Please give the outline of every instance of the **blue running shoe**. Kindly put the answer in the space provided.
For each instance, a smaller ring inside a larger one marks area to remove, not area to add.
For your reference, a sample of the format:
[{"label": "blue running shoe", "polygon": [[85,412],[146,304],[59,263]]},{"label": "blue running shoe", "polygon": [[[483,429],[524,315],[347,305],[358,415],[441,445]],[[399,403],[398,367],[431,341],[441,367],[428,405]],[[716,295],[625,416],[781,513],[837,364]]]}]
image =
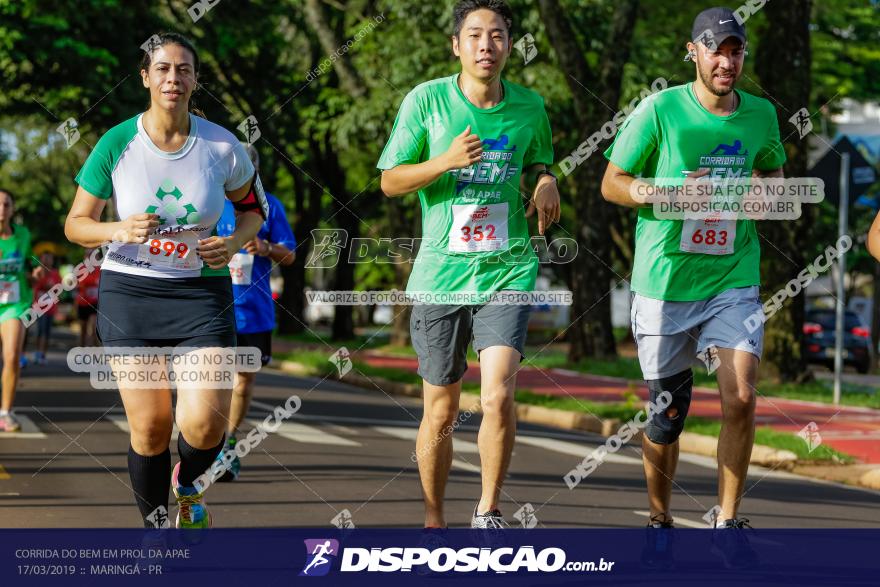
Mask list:
[{"label": "blue running shoe", "polygon": [[[218,481],[223,482],[230,482],[235,480],[239,477],[241,465],[239,456],[235,453],[235,448],[237,440],[235,437],[230,437],[224,447],[218,455],[216,460],[224,464],[223,466],[224,472]],[[231,460],[225,461],[224,456],[227,452],[232,454]],[[227,466],[225,462],[229,463]]]}]

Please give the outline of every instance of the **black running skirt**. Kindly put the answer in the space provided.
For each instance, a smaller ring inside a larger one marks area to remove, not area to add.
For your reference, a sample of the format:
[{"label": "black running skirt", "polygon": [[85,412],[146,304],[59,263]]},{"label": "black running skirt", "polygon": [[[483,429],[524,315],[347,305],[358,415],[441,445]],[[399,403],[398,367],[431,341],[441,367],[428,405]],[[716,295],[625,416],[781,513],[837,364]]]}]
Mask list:
[{"label": "black running skirt", "polygon": [[221,276],[182,278],[158,278],[133,275],[105,269],[100,276],[97,328],[98,337],[105,346],[162,346],[235,347],[236,331],[231,278]]}]

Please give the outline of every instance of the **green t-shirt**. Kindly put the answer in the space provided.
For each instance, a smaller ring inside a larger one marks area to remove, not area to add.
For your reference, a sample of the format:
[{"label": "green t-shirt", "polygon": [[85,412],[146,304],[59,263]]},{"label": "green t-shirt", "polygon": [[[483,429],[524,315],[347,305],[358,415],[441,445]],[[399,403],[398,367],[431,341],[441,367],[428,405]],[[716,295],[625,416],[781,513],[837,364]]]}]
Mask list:
[{"label": "green t-shirt", "polygon": [[[787,159],[781,142],[775,109],[767,100],[736,90],[741,100],[738,109],[729,116],[717,116],[707,111],[698,101],[691,83],[661,91],[642,102],[624,123],[614,142],[604,154],[612,163],[629,173],[646,178],[655,178],[658,185],[681,185],[686,173],[708,167],[710,177],[722,179],[750,176],[753,169],[769,171],[781,168]],[[669,301],[695,301],[707,299],[729,289],[760,285],[760,247],[754,220],[658,220],[649,206],[638,209],[635,257],[631,289],[646,297]]]},{"label": "green t-shirt", "polygon": [[423,237],[407,288],[407,292],[466,292],[472,294],[491,294],[502,290],[531,291],[534,287],[539,262],[531,247],[520,184],[523,169],[536,164],[552,165],[553,157],[550,126],[542,98],[535,92],[503,80],[504,98],[495,108],[479,109],[461,93],[456,75],[423,83],[413,89],[403,100],[391,134],[377,167],[385,171],[402,164],[418,164],[429,160],[447,151],[455,137],[470,126],[483,142],[482,161],[468,168],[451,171],[419,191],[422,213]]},{"label": "green t-shirt", "polygon": [[28,229],[20,225],[12,225],[13,233],[9,238],[0,239],[0,306],[11,304],[31,304],[33,296],[28,280],[26,264],[32,256],[31,245],[31,235]]}]

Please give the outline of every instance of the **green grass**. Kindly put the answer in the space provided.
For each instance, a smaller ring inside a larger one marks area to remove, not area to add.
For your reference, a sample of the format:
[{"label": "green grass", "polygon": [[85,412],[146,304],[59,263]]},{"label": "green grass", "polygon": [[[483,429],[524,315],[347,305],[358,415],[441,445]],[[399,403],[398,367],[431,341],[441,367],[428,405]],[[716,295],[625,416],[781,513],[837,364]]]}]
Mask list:
[{"label": "green grass", "polygon": [[582,400],[570,397],[554,396],[538,394],[528,390],[517,390],[515,397],[516,401],[521,403],[571,411],[582,412],[592,414],[600,418],[617,418],[623,421],[630,420],[637,413],[640,408],[637,397],[633,394],[634,401],[607,403],[599,403]]},{"label": "green grass", "polygon": [[375,350],[384,354],[401,357],[417,357],[417,354],[412,346],[385,345],[374,348]]},{"label": "green grass", "polygon": [[293,335],[284,335],[274,334],[273,337],[287,342],[300,344],[307,348],[313,346],[318,346],[330,350],[329,344],[334,349],[344,346],[351,351],[377,348],[387,343],[387,336],[373,336],[375,337],[361,335],[350,339],[336,341],[332,340],[329,333],[317,333],[309,331]]},{"label": "green grass", "polygon": [[[833,403],[833,390],[831,382],[815,381],[807,384],[775,384],[769,383],[759,384],[758,389],[761,395],[826,403]],[[841,405],[866,407],[880,409],[880,394],[874,389],[847,384],[843,384],[841,395]]]},{"label": "green grass", "polygon": [[[330,362],[330,353],[312,350],[297,350],[286,353],[274,353],[273,358],[279,361],[287,360],[303,365],[311,376],[322,377],[326,375],[332,375],[336,373],[336,366]],[[353,367],[362,374],[369,377],[377,377],[400,383],[421,385],[422,380],[417,373],[401,369],[373,366],[358,360],[353,362]],[[474,391],[479,392],[480,384],[464,382],[463,391]]]},{"label": "green grass", "polygon": [[[588,374],[616,377],[632,380],[641,381],[642,375],[637,358],[623,357],[608,360],[586,359],[574,364],[568,362],[563,351],[556,349],[547,349],[538,355],[530,354],[540,350],[529,348],[527,352],[527,365],[545,368],[562,368]],[[765,396],[829,403],[833,402],[833,392],[830,382],[818,381],[802,384],[787,383],[781,384],[763,380],[758,383],[758,394]],[[880,394],[874,389],[844,383],[841,396],[841,404],[880,409]],[[705,370],[694,368],[694,385],[717,389],[717,381],[714,375],[709,375]]]},{"label": "green grass", "polygon": [[284,353],[273,353],[273,359],[279,361],[290,361],[298,363],[302,365],[306,368],[310,375],[321,377],[332,374],[336,372],[335,366],[329,361],[331,354],[324,351],[300,349],[292,352]]},{"label": "green grass", "polygon": [[[762,445],[777,449],[788,450],[796,454],[799,460],[814,461],[831,461],[845,463],[852,463],[856,460],[849,455],[842,453],[824,445],[821,445],[810,452],[807,443],[801,438],[796,435],[777,431],[765,426],[756,427],[755,444]],[[720,421],[697,417],[687,417],[685,431],[716,437],[720,434],[721,425]]]}]

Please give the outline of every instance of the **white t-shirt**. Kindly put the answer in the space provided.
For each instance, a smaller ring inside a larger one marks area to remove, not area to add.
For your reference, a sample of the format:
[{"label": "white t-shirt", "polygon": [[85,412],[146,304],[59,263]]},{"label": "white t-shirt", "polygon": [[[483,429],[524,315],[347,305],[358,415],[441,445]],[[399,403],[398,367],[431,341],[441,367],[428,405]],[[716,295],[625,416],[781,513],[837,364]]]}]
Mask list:
[{"label": "white t-shirt", "polygon": [[141,213],[154,213],[160,215],[160,226],[147,242],[141,245],[111,242],[101,269],[148,277],[171,278],[229,275],[228,269],[212,270],[196,255],[197,240],[216,234],[215,227],[223,211],[226,193],[240,188],[254,177],[254,168],[243,146],[230,131],[190,113],[190,133],[184,145],[177,152],[167,153],[157,148],[143,128],[141,114],[116,126],[103,135],[77,175],[76,182],[92,195],[104,199],[113,195],[119,220]]}]

